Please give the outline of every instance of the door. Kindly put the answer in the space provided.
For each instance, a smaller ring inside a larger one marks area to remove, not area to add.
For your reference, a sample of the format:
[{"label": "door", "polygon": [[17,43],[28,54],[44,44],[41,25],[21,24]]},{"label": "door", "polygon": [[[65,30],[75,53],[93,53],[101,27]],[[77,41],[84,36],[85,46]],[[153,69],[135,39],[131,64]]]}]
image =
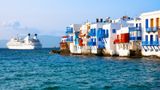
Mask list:
[{"label": "door", "polygon": [[150,45],[153,45],[153,35],[150,35]]}]

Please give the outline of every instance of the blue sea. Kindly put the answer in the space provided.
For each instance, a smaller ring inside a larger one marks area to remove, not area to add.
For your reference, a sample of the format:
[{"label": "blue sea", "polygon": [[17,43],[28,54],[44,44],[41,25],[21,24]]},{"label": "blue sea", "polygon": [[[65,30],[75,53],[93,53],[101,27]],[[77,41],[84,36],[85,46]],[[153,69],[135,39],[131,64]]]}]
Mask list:
[{"label": "blue sea", "polygon": [[160,59],[146,58],[137,58],[133,59],[131,58],[109,57],[87,56],[63,56],[56,54],[48,54],[52,49],[29,50],[16,50],[0,49],[0,90],[160,90]]}]

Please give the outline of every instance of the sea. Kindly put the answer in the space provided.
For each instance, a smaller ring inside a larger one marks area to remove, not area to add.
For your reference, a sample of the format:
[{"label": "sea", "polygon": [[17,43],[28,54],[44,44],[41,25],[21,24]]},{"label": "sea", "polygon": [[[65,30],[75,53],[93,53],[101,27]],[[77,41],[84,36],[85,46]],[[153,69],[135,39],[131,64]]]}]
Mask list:
[{"label": "sea", "polygon": [[160,90],[160,59],[143,57],[145,58],[135,58],[115,57],[111,57],[89,56],[66,56],[55,54],[48,54],[53,49],[51,48],[47,49],[31,50],[18,50],[0,49],[0,90]]}]

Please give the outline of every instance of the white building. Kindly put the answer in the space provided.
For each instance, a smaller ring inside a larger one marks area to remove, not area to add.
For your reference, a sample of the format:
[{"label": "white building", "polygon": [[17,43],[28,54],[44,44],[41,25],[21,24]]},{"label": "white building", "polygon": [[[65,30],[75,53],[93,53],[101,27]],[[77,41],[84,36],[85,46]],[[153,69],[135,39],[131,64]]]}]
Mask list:
[{"label": "white building", "polygon": [[119,28],[120,30],[120,24],[118,23],[112,22],[114,23],[110,22],[107,22],[107,24],[106,22],[104,26],[103,24],[103,29],[104,29],[106,33],[106,37],[104,38],[105,48],[103,51],[103,54],[106,55],[116,55],[116,44],[115,46],[114,41],[116,38],[116,32]]},{"label": "white building", "polygon": [[70,25],[70,26],[66,28],[67,40],[66,41],[68,42],[70,51],[72,53],[79,53],[80,54],[81,53],[79,45],[79,38],[78,37],[81,25],[82,24],[74,24]]},{"label": "white building", "polygon": [[141,43],[140,45],[141,41],[141,20],[138,18],[134,19],[127,16],[124,16],[121,18],[114,21],[120,25],[120,28],[116,30],[116,37],[115,35],[113,36],[117,38],[115,39],[114,37],[114,42],[116,45],[116,54],[120,56],[130,56],[131,54],[135,54],[135,51],[137,54],[138,50],[140,53],[141,46],[140,48]]},{"label": "white building", "polygon": [[99,50],[98,45],[100,42],[99,43],[97,36],[98,38],[98,30],[102,29],[100,30],[102,30],[104,23],[102,22],[95,22],[97,23],[92,23],[90,26],[90,30],[88,34],[89,38],[88,41],[88,45],[91,49],[91,53],[93,54],[97,54],[100,53]]},{"label": "white building", "polygon": [[160,11],[153,11],[155,12],[142,13],[140,17],[142,20],[142,41],[143,39],[142,44],[142,55],[147,56],[153,56],[151,55],[159,56],[160,58]]}]

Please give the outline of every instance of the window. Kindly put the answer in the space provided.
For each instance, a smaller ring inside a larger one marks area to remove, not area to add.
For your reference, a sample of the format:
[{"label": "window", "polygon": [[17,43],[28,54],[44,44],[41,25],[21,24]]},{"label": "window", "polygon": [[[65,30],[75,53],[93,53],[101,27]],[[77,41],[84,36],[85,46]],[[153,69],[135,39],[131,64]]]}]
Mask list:
[{"label": "window", "polygon": [[116,33],[116,29],[112,29],[112,33]]},{"label": "window", "polygon": [[152,19],[154,18],[150,19],[150,27],[153,28],[154,26],[154,19]]},{"label": "window", "polygon": [[150,27],[148,25],[148,19],[146,19],[145,22],[146,28]]},{"label": "window", "polygon": [[139,25],[140,28],[142,26],[140,22]]},{"label": "window", "polygon": [[156,27],[159,27],[160,26],[159,19],[160,18],[156,18]]},{"label": "window", "polygon": [[109,36],[108,30],[106,30],[106,34],[105,32],[106,36],[107,39]]},{"label": "window", "polygon": [[150,35],[150,43],[152,46],[153,42],[153,35]]},{"label": "window", "polygon": [[158,36],[157,34],[155,39],[156,39],[157,42],[158,40]]},{"label": "window", "polygon": [[148,41],[148,35],[145,35],[145,41]]},{"label": "window", "polygon": [[138,28],[138,23],[136,23],[136,28]]}]

